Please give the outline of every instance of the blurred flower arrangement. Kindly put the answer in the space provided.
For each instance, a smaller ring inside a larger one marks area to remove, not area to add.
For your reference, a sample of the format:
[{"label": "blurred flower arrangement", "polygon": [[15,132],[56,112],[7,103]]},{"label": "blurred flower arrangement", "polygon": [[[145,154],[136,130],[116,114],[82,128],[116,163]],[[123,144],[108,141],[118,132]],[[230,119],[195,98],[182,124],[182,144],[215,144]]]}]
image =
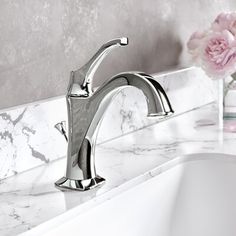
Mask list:
[{"label": "blurred flower arrangement", "polygon": [[[209,28],[202,31],[198,31],[193,33],[190,38],[187,44],[188,49],[194,61],[198,66],[202,67],[209,77],[213,79],[223,79],[231,76],[229,82],[225,85],[224,90],[224,99],[230,89],[236,89],[236,70],[236,12],[232,12],[230,13],[223,13],[219,14]],[[236,107],[236,100],[235,105]]]}]

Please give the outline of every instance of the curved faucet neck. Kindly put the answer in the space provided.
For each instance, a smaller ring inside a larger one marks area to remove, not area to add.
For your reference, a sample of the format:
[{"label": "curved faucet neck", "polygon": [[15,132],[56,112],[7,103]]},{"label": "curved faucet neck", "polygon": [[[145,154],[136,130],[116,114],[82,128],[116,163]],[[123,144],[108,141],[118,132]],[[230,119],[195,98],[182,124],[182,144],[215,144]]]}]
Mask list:
[{"label": "curved faucet neck", "polygon": [[96,178],[95,162],[94,158],[96,139],[96,135],[104,115],[107,108],[118,91],[127,87],[134,87],[140,89],[144,94],[146,98],[148,110],[148,115],[152,116],[154,115],[165,116],[173,112],[168,99],[160,84],[151,77],[143,73],[128,72],[116,75],[105,83],[89,97],[67,96],[68,118],[68,141],[67,164],[66,178],[70,179],[83,180],[93,179]]}]

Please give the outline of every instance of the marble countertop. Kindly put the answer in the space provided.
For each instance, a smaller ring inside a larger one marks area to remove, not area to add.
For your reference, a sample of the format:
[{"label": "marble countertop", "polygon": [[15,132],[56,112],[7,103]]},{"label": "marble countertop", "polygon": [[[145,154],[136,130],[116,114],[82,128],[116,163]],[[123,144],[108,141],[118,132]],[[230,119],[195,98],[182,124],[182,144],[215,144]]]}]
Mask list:
[{"label": "marble countertop", "polygon": [[105,184],[100,188],[86,192],[77,192],[73,191],[61,192],[54,187],[54,182],[63,175],[65,167],[65,158],[53,162],[20,174],[0,181],[0,235],[16,235],[23,232],[28,231],[27,235],[36,235],[37,228],[40,236],[43,231],[61,221],[61,222],[94,206],[131,187],[152,177],[155,169],[155,174],[158,174],[164,164],[176,159],[178,156],[192,153],[204,153],[208,152],[217,153],[224,153],[236,155],[236,125],[227,121],[225,124],[225,129],[221,129],[218,124],[218,119],[216,107],[213,103],[208,105],[169,119],[107,142],[102,143],[96,147],[96,159],[97,173],[107,179]]}]

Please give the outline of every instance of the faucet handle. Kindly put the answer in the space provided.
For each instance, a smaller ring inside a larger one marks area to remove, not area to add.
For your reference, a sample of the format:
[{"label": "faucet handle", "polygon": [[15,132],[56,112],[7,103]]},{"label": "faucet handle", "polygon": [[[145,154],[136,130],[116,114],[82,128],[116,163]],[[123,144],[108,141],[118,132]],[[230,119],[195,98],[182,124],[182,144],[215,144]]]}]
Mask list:
[{"label": "faucet handle", "polygon": [[54,127],[65,137],[66,141],[68,141],[68,138],[66,134],[66,121],[62,121],[56,124],[55,125]]},{"label": "faucet handle", "polygon": [[77,70],[72,72],[72,73],[68,89],[68,94],[74,96],[81,96],[85,97],[92,93],[91,84],[92,84],[94,75],[98,67],[107,54],[115,48],[128,45],[128,38],[126,37],[121,37],[123,38],[119,38],[111,40],[102,45],[101,47],[94,55],[84,66]]},{"label": "faucet handle", "polygon": [[124,46],[128,45],[128,38],[124,37],[116,39],[114,39],[109,41],[102,45],[100,49],[99,49],[89,61],[88,63],[87,63],[80,69],[79,70],[83,69],[85,74],[84,85],[83,83],[84,87],[86,83],[92,83],[93,77],[95,72],[102,61],[110,51],[117,47]]}]

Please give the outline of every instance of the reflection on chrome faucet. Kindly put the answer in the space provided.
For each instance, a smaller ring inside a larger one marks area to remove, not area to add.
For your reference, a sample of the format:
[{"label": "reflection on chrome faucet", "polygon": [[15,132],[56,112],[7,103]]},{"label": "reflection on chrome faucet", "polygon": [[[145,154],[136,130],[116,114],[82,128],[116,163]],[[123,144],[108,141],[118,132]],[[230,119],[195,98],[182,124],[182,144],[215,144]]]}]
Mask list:
[{"label": "reflection on chrome faucet", "polygon": [[68,131],[66,136],[65,125],[64,121],[59,123],[55,126],[64,136],[68,140],[67,161],[66,175],[54,184],[61,189],[65,189],[86,190],[91,189],[103,183],[105,179],[97,175],[94,161],[95,153],[96,135],[102,120],[104,113],[115,95],[121,90],[127,87],[132,86],[142,91],[145,95],[148,109],[148,116],[166,116],[173,113],[169,100],[165,92],[159,83],[154,80],[151,76],[141,72],[125,72],[114,76],[94,91],[92,87],[93,77],[94,73],[105,56],[112,50],[118,47],[128,45],[128,38],[121,38],[112,40],[104,44],[85,66],[79,69],[71,72],[71,75],[66,98],[68,114]]}]

